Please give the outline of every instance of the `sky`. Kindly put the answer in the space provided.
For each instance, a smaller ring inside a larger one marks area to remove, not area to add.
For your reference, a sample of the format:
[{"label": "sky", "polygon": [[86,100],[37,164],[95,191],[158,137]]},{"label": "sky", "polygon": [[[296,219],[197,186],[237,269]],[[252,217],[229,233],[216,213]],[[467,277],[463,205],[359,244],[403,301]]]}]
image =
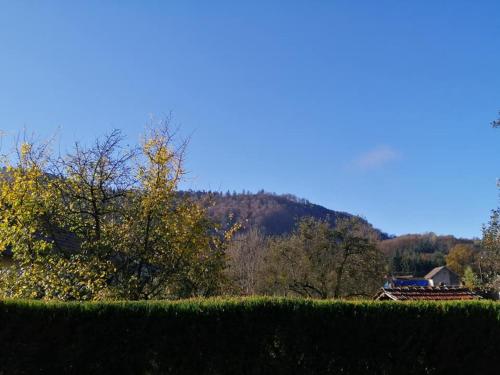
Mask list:
[{"label": "sky", "polygon": [[130,142],[135,144],[151,119],[162,119],[171,114],[183,137],[190,137],[186,163],[188,174],[181,188],[190,189],[291,193],[332,209],[364,216],[375,226],[391,234],[431,232],[478,238],[491,210],[500,204],[496,181],[500,174],[500,130],[489,126],[500,108],[500,22],[496,21],[500,8],[498,1],[249,1],[245,2],[223,1],[0,1],[0,128],[7,137],[26,129],[42,138],[56,135],[59,147],[68,147],[75,141],[87,142],[114,129],[122,129]]}]

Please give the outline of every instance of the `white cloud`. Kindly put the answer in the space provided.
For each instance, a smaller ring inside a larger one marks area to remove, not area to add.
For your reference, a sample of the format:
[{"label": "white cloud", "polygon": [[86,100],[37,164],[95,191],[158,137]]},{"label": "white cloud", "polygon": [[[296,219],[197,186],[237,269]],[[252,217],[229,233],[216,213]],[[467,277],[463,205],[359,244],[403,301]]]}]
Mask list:
[{"label": "white cloud", "polygon": [[365,170],[372,169],[376,169],[381,167],[399,158],[399,153],[395,150],[387,146],[380,146],[373,149],[362,154],[354,161],[354,165],[359,168]]}]

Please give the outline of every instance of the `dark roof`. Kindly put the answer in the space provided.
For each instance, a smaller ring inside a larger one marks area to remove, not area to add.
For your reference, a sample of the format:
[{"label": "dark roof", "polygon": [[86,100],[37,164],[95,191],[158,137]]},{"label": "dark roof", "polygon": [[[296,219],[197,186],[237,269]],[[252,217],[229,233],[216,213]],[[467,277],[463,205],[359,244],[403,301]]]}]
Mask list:
[{"label": "dark roof", "polygon": [[433,269],[427,274],[423,277],[426,279],[431,279],[442,270],[445,269],[446,269],[451,273],[455,275],[457,274],[454,272],[446,266],[440,266],[442,267],[437,267]]},{"label": "dark roof", "polygon": [[418,286],[422,287],[430,285],[429,284],[429,280],[425,279],[415,278],[410,279],[408,278],[393,278],[391,282],[392,286],[397,287],[414,286]]},{"label": "dark roof", "polygon": [[46,239],[50,242],[53,242],[55,246],[59,247],[65,251],[74,252],[79,252],[81,244],[81,240],[77,236],[77,235],[71,232],[63,230],[56,229],[52,237]]},{"label": "dark roof", "polygon": [[399,301],[412,300],[438,300],[442,301],[449,300],[473,300],[480,299],[481,297],[469,289],[462,287],[448,287],[445,286],[441,287],[410,287],[388,288],[382,288],[374,297],[375,300],[395,300]]},{"label": "dark roof", "polygon": [[[36,236],[36,238],[45,240],[49,242],[54,244],[55,250],[61,250],[67,252],[73,253],[77,253],[80,249],[81,245],[81,240],[73,233],[65,230],[55,229],[53,235],[48,237],[42,236]],[[4,249],[0,249],[0,257],[4,257],[8,259],[12,258],[13,254],[10,246]]]}]

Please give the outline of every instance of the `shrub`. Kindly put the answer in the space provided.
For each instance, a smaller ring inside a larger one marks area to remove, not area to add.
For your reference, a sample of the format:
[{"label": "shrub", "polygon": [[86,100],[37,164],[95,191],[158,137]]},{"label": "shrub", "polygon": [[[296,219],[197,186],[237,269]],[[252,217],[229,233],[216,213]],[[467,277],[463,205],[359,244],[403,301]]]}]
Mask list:
[{"label": "shrub", "polygon": [[463,373],[493,374],[500,352],[500,304],[492,302],[441,303],[341,302],[295,299],[249,298],[245,299],[198,299],[173,302],[147,302],[73,303],[7,300],[0,302],[0,374],[62,373],[177,374],[419,374]]}]

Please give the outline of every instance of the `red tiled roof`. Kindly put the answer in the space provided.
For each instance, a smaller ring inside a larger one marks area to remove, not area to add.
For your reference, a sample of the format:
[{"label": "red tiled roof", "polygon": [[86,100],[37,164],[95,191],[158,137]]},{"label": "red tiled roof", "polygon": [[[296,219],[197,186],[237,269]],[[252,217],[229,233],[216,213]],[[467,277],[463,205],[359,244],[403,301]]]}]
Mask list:
[{"label": "red tiled roof", "polygon": [[469,289],[461,287],[448,287],[444,286],[440,287],[412,287],[382,288],[373,299],[378,300],[397,300],[401,301],[410,300],[474,300],[480,299],[481,297]]}]

